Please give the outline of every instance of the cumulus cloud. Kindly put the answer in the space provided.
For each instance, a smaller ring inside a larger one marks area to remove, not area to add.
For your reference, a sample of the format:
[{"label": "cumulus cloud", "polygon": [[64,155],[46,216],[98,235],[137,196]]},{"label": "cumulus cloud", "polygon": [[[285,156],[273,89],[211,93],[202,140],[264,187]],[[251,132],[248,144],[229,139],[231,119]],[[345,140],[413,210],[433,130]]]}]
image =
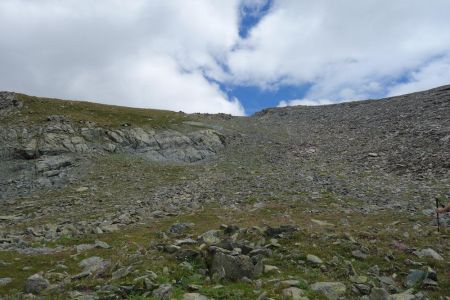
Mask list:
[{"label": "cumulus cloud", "polygon": [[423,90],[443,85],[450,84],[450,55],[449,55],[432,60],[420,67],[416,70],[412,71],[407,74],[408,79],[407,82],[394,85],[390,88],[388,95],[391,96],[395,96],[414,92],[419,90]]},{"label": "cumulus cloud", "polygon": [[151,1],[99,0],[95,1],[79,0],[58,1],[54,0],[33,1],[19,0],[5,0],[0,3],[1,34],[0,45],[0,89],[14,90],[38,95],[91,100],[132,106],[162,108],[190,112],[221,112],[241,115],[245,112],[237,99],[231,99],[204,75],[217,78],[223,71],[217,61],[222,61],[238,37],[238,1],[202,1],[188,2],[179,0],[167,1]]},{"label": "cumulus cloud", "polygon": [[0,67],[0,89],[17,91],[36,95],[91,100],[130,106],[160,108],[190,112],[220,112],[242,115],[245,111],[240,101],[232,96],[235,87],[252,86],[275,93],[286,86],[307,87],[300,99],[286,99],[280,104],[326,104],[339,101],[382,97],[420,90],[450,83],[450,22],[450,1],[446,0],[368,0],[364,1],[342,0],[219,0],[215,1],[153,0],[95,0],[44,0],[40,1],[18,0],[1,0],[0,5]]},{"label": "cumulus cloud", "polygon": [[[281,0],[275,2],[270,12],[251,31],[248,37],[240,40],[227,59],[231,75],[225,79],[238,84],[257,85],[264,89],[276,89],[288,84],[292,85],[307,84],[312,86],[304,98],[313,99],[332,99],[365,98],[383,96],[400,88],[393,88],[406,73],[413,72],[434,57],[450,53],[450,19],[447,12],[450,11],[450,2],[445,0],[419,1],[397,1],[379,0],[357,1],[343,0],[331,1]],[[448,74],[443,71],[441,80],[429,80],[419,79],[419,74],[411,75],[411,79],[422,83],[409,85],[412,89],[433,87],[437,83],[450,81]]]},{"label": "cumulus cloud", "polygon": [[284,100],[280,101],[277,107],[297,106],[299,105],[310,106],[315,106],[324,105],[335,104],[335,102],[331,100],[325,99],[319,99],[315,100],[307,99],[294,99],[290,100]]}]

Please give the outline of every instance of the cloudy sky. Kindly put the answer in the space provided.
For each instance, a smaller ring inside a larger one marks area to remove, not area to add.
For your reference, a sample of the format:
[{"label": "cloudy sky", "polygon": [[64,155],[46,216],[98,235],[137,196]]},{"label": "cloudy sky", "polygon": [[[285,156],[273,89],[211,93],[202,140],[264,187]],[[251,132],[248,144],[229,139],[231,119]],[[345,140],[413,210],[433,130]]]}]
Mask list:
[{"label": "cloudy sky", "polygon": [[326,104],[358,99],[377,98],[422,90],[450,83],[450,0],[314,0],[151,0],[0,0],[0,90],[10,90],[34,95],[85,100],[138,107],[147,107],[189,112],[222,112],[237,115],[249,114],[266,107],[304,104],[305,105]]}]

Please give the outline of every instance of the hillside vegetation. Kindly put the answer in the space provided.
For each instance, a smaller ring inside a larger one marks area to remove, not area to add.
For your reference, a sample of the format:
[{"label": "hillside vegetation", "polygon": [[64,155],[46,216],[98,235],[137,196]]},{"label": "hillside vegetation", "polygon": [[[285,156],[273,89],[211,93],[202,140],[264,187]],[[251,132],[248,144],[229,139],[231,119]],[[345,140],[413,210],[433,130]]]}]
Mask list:
[{"label": "hillside vegetation", "polygon": [[447,299],[450,294],[450,216],[441,214],[439,232],[434,211],[436,198],[445,203],[450,184],[450,85],[431,90],[397,97],[316,107],[303,106],[267,109],[249,117],[234,117],[227,115],[194,114],[103,105],[94,103],[41,98],[11,93],[0,93],[0,299],[234,299]]}]

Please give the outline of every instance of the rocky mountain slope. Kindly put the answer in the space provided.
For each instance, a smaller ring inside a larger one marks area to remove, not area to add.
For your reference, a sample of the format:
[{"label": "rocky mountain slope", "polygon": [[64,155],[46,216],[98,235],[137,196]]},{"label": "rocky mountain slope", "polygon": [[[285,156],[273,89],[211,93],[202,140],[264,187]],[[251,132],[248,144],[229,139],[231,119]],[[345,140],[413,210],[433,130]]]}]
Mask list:
[{"label": "rocky mountain slope", "polygon": [[249,117],[237,117],[127,108],[83,102],[41,98],[6,92],[0,92],[0,294],[6,297],[54,297],[88,299],[154,299],[322,299],[412,299],[441,298],[450,293],[448,258],[450,254],[449,233],[450,217],[440,216],[441,231],[437,233],[433,211],[436,196],[443,201],[450,185],[450,85],[427,91],[398,97],[315,107],[303,106],[267,109]]}]

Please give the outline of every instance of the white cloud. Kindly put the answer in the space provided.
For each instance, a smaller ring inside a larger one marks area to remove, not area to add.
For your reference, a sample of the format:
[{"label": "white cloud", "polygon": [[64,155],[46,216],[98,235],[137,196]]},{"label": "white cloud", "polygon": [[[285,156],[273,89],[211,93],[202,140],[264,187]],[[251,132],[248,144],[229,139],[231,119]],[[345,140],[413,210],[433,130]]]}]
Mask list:
[{"label": "white cloud", "polygon": [[169,56],[165,55],[144,56],[128,59],[109,65],[106,69],[90,74],[85,74],[76,78],[69,87],[69,92],[80,93],[84,99],[92,96],[96,99],[107,99],[101,102],[140,107],[148,107],[160,109],[182,110],[189,113],[198,112],[204,112],[213,113],[222,112],[240,115],[244,110],[240,103],[236,99],[228,100],[226,95],[214,83],[207,83],[200,71],[180,72],[177,62]]},{"label": "white cloud", "polygon": [[202,75],[219,76],[223,71],[216,62],[223,60],[238,37],[238,1],[201,1],[189,2],[178,0],[169,1],[119,0],[69,0],[65,1],[47,0],[39,1],[5,0],[0,3],[0,18],[2,22],[0,29],[0,64],[2,68],[0,75],[0,89],[8,89],[38,95],[91,100],[133,106],[162,108],[190,112],[221,112],[241,115],[245,112],[237,99],[229,99],[216,84],[211,83]]},{"label": "white cloud", "polygon": [[449,55],[442,57],[433,60],[416,70],[409,73],[408,76],[408,82],[404,83],[400,83],[391,87],[388,94],[390,96],[395,96],[414,92],[420,90],[424,90],[435,87],[443,85],[450,84],[450,53]]},{"label": "white cloud", "polygon": [[[257,85],[263,88],[275,89],[285,84],[311,84],[311,88],[305,97],[309,99],[331,99],[336,100],[374,97],[386,95],[392,85],[396,85],[396,79],[421,66],[432,58],[450,52],[450,19],[447,14],[450,9],[450,2],[445,0],[420,1],[422,0],[405,1],[372,0],[362,1],[341,0],[332,1],[281,0],[276,2],[270,13],[253,28],[247,39],[241,39],[236,48],[228,57],[230,76],[224,79],[238,84]],[[432,87],[436,80],[420,81],[424,83],[416,88]],[[444,72],[441,82],[450,82],[450,77]]]},{"label": "white cloud", "polygon": [[315,100],[307,99],[293,99],[289,100],[284,100],[280,101],[277,107],[297,106],[299,105],[310,106],[315,106],[324,105],[335,104],[336,102],[331,100],[325,99],[319,99]]},{"label": "white cloud", "polygon": [[[64,0],[1,0],[0,5],[0,90],[13,90],[36,95],[89,100],[132,106],[161,108],[191,112],[222,112],[240,115],[244,113],[242,105],[222,91],[217,82],[232,90],[235,86],[250,85],[275,91],[285,85],[308,86],[304,99],[284,100],[286,105],[294,103],[313,104],[327,103],[323,99],[334,102],[377,97],[415,91],[450,83],[450,17],[450,0],[367,0],[363,1],[343,0],[327,1],[275,0],[268,13],[264,9],[268,0],[198,0],[194,1],[174,0],[132,0]],[[240,16],[249,15],[262,17],[245,38],[239,37]]]}]

